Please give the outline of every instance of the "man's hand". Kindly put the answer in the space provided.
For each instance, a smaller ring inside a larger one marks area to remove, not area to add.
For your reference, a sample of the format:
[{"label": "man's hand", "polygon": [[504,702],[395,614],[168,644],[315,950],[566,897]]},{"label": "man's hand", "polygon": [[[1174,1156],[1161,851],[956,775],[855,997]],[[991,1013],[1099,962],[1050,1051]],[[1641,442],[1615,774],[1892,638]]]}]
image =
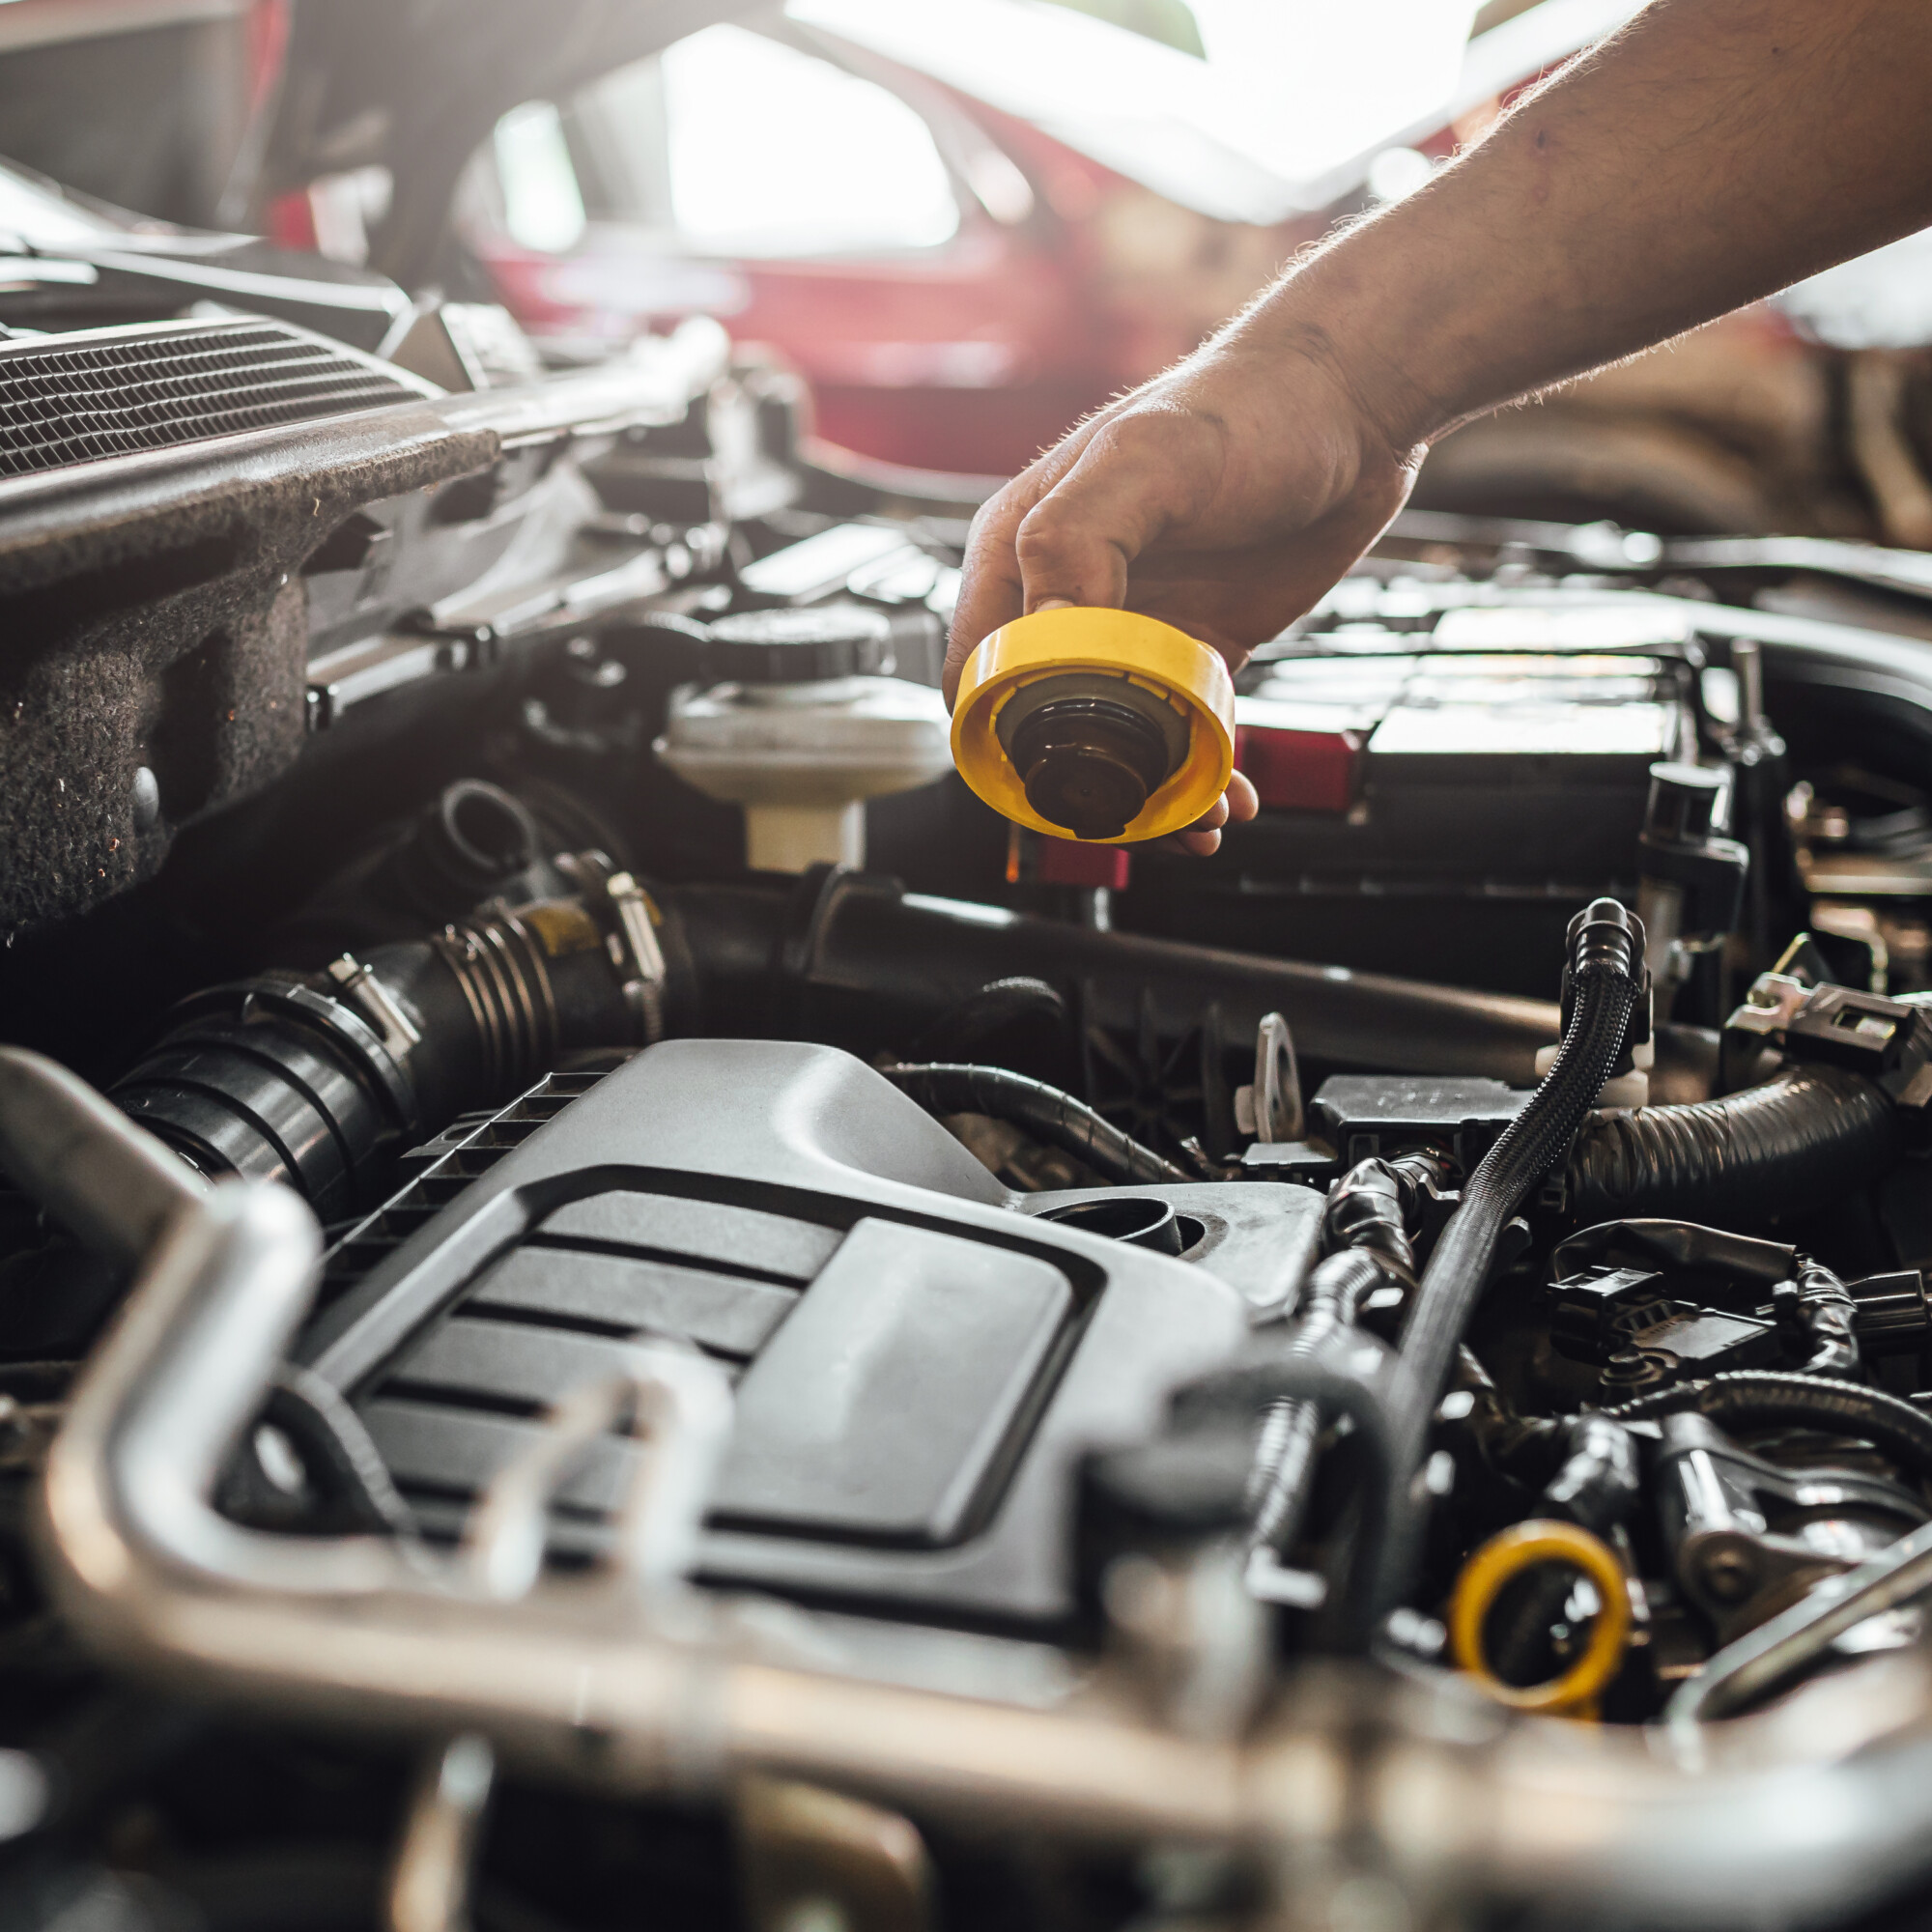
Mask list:
[{"label": "man's hand", "polygon": [[[1254,320],[1238,325],[1176,369],[1094,416],[989,500],[975,519],[945,671],[945,696],[952,702],[964,660],[983,638],[1012,617],[1064,604],[1132,608],[1173,624],[1219,650],[1232,668],[1313,604],[1382,529],[1406,497],[1422,450],[1396,451],[1307,347],[1281,345],[1276,332]],[[1223,823],[1255,815],[1253,787],[1237,773],[1223,800],[1179,840],[1198,854],[1216,850]]]},{"label": "man's hand", "polygon": [[[1462,420],[1652,344],[1932,220],[1932,36],[1923,0],[1652,0],[1618,34],[1526,94],[1485,138],[1418,191],[1321,246],[1205,349],[1087,422],[985,504],[974,526],[945,676],[950,700],[966,654],[1001,623],[1058,602],[1131,608],[1158,617],[1218,648],[1232,665],[1319,600],[1403,505],[1426,444]],[[1226,815],[1250,816],[1254,797],[1243,781],[1186,841],[1211,851]]]}]

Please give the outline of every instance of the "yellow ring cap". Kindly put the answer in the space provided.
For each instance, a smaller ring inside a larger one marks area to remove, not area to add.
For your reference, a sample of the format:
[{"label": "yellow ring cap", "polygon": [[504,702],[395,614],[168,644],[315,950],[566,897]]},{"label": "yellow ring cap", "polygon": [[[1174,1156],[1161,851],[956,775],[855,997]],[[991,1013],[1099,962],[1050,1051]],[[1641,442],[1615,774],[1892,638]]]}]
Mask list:
[{"label": "yellow ring cap", "polygon": [[1187,742],[1183,755],[1122,832],[1091,840],[1105,843],[1140,842],[1164,837],[1194,824],[1226,790],[1234,766],[1234,685],[1225,663],[1214,650],[1168,624],[1141,614],[1110,609],[1070,607],[1033,613],[1003,626],[979,644],[963,668],[951,731],[954,765],[973,790],[1003,815],[1036,831],[1065,839],[1080,835],[1040,815],[1027,796],[1026,783],[1000,736],[999,716],[1019,692],[1044,679],[1081,673],[1120,678],[1170,707]]},{"label": "yellow ring cap", "polygon": [[[1511,1526],[1489,1540],[1468,1558],[1455,1585],[1450,1605],[1449,1630],[1454,1659],[1494,1699],[1519,1710],[1595,1716],[1597,1699],[1621,1666],[1632,1622],[1628,1583],[1621,1564],[1605,1543],[1577,1525],[1558,1520],[1533,1520]],[[1541,1685],[1514,1688],[1492,1672],[1484,1648],[1484,1624],[1503,1588],[1524,1571],[1551,1562],[1578,1570],[1595,1585],[1601,1605],[1582,1655],[1560,1677]]]}]

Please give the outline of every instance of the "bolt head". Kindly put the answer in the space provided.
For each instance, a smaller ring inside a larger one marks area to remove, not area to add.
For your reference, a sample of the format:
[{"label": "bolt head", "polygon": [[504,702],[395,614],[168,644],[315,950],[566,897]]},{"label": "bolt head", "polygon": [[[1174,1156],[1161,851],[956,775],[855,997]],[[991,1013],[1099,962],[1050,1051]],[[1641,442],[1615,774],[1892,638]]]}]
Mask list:
[{"label": "bolt head", "polygon": [[1733,1545],[1725,1545],[1710,1552],[1702,1563],[1702,1576],[1707,1590],[1719,1601],[1734,1603],[1748,1595],[1756,1580],[1756,1566],[1748,1552]]}]

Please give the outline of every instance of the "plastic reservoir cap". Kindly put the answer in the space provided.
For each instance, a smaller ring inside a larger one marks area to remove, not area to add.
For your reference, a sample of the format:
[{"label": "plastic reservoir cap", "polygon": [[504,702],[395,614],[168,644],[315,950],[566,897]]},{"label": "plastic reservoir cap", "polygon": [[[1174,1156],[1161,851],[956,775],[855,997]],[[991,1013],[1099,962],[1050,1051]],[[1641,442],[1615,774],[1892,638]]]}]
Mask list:
[{"label": "plastic reservoir cap", "polygon": [[991,634],[974,651],[963,669],[951,730],[954,764],[973,790],[1007,818],[1054,837],[1120,843],[1155,839],[1194,824],[1224,792],[1234,767],[1235,693],[1227,666],[1215,651],[1176,628],[1142,614],[1102,608],[1062,608],[1016,619]]}]

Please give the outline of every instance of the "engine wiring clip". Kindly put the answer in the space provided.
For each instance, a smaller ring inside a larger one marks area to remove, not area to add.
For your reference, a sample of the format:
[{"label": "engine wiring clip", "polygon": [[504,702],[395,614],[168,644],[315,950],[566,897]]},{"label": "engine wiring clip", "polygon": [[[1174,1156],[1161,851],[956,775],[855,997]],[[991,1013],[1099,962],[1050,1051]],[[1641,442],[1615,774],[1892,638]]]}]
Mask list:
[{"label": "engine wiring clip", "polygon": [[1809,985],[1793,976],[1773,971],[1760,975],[1724,1026],[1726,1037],[1761,1039],[1780,1046],[1789,1060],[1840,1065],[1867,1076],[1900,1107],[1923,1109],[1932,1098],[1932,1011],[1915,998],[1897,999],[1831,983]]}]

